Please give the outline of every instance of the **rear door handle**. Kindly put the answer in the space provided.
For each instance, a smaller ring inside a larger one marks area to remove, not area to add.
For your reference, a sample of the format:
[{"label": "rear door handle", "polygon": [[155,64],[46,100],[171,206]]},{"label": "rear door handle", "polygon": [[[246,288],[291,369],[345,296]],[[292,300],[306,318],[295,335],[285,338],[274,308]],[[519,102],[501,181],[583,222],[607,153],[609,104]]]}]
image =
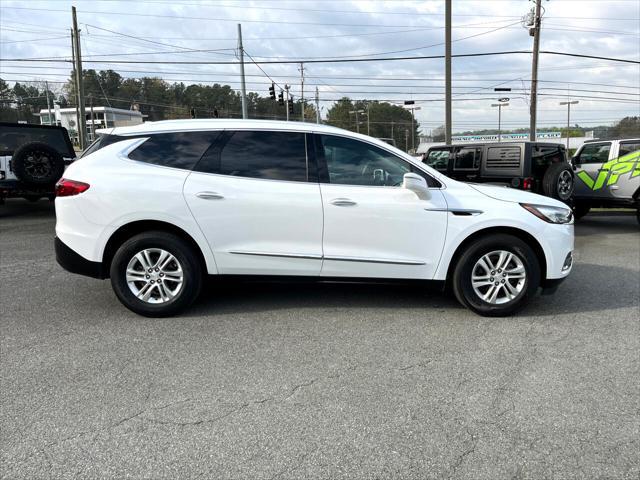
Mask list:
[{"label": "rear door handle", "polygon": [[221,194],[216,192],[206,191],[202,191],[204,192],[198,192],[196,195],[198,198],[210,200],[222,199],[225,197]]},{"label": "rear door handle", "polygon": [[338,198],[331,200],[330,204],[337,206],[353,206],[357,205],[357,202],[347,198]]}]

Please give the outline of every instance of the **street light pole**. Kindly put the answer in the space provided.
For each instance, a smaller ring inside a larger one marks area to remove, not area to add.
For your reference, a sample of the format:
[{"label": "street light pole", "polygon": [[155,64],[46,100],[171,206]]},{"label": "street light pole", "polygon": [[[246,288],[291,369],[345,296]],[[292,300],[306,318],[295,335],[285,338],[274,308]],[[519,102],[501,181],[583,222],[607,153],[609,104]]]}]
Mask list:
[{"label": "street light pole", "polygon": [[561,102],[558,104],[562,106],[566,105],[567,107],[567,133],[566,146],[567,152],[569,151],[570,123],[570,113],[571,105],[573,104],[577,104],[580,102],[578,101],[568,101],[566,102]]},{"label": "street light pole", "polygon": [[501,109],[503,106],[507,106],[510,104],[508,103],[496,103],[498,104],[493,104],[490,106],[494,107],[498,107],[499,114],[498,119],[498,142],[501,142]]},{"label": "street light pole", "polygon": [[363,110],[352,110],[354,111],[349,111],[349,114],[351,114],[355,113],[356,125],[356,133],[359,133],[359,121],[358,114],[361,113],[365,113],[365,111]]}]

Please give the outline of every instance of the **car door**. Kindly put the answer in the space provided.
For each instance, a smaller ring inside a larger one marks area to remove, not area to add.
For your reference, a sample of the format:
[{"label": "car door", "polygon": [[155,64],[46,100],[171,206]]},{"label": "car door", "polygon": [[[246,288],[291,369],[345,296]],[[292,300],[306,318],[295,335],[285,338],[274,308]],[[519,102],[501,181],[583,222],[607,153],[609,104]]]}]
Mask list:
[{"label": "car door", "polygon": [[619,164],[611,167],[612,171],[615,176],[612,182],[611,191],[614,197],[625,199],[630,199],[640,187],[640,139],[630,140],[620,141],[619,146],[618,157],[620,160]]},{"label": "car door", "polygon": [[473,146],[463,146],[455,149],[452,164],[452,178],[466,182],[475,182],[478,180],[479,176],[480,165],[482,157],[482,148]]},{"label": "car door", "polygon": [[606,198],[611,196],[611,193],[605,182],[610,173],[602,168],[605,163],[609,160],[611,149],[611,142],[586,143],[574,158],[574,163],[576,166],[576,172],[575,197],[590,198]]},{"label": "car door", "polygon": [[421,200],[412,192],[402,187],[403,175],[412,171],[426,177],[430,186],[439,187],[439,183],[417,168],[388,150],[364,141],[342,136],[317,134],[315,138],[324,211],[323,263],[321,275],[343,277],[411,278],[432,279],[443,248],[447,225],[446,201],[438,188],[432,188],[430,200]]},{"label": "car door", "polygon": [[195,218],[207,239],[213,252],[219,273],[224,274],[281,275],[319,275],[322,261],[322,238],[323,218],[320,191],[317,181],[315,164],[310,166],[306,153],[307,133],[292,131],[239,130],[225,131],[204,155],[184,184],[184,196]]}]

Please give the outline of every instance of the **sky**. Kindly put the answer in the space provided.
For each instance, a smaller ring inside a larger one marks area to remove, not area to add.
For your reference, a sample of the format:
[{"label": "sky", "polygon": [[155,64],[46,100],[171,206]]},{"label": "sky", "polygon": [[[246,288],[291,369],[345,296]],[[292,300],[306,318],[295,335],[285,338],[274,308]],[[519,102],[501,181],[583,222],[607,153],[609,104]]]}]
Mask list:
[{"label": "sky", "polygon": [[[280,87],[289,84],[296,99],[301,91],[300,64],[253,64],[251,60],[291,60],[375,58],[406,56],[436,56],[444,54],[444,1],[252,0],[54,0],[44,1],[0,0],[0,78],[13,82],[48,80],[53,90],[68,78],[69,63],[21,61],[15,59],[51,58],[58,60],[70,58],[71,5],[77,6],[85,69],[114,69],[125,77],[155,76],[185,83],[222,83],[240,89],[239,65],[166,64],[143,64],[139,61],[237,62],[237,23],[242,24],[248,90],[267,96],[272,79]],[[580,103],[572,106],[572,122],[586,127],[613,123],[623,117],[640,115],[640,65],[636,64],[544,54],[540,54],[538,128],[566,125],[566,108],[557,103],[574,99]],[[317,86],[323,117],[336,98],[385,100],[400,104],[411,99],[420,109],[415,112],[424,133],[444,123],[444,60],[432,59],[304,64],[305,98],[313,97]],[[543,0],[541,50],[633,60],[640,61],[640,0]],[[490,107],[500,97],[510,97],[509,106],[502,109],[502,129],[528,127],[531,53],[454,58],[452,63],[453,79],[453,132],[497,127],[497,108]],[[526,0],[453,0],[452,54],[532,50],[533,39],[522,25],[522,18],[535,4]],[[496,86],[513,88],[509,94],[496,94],[493,90]]]}]

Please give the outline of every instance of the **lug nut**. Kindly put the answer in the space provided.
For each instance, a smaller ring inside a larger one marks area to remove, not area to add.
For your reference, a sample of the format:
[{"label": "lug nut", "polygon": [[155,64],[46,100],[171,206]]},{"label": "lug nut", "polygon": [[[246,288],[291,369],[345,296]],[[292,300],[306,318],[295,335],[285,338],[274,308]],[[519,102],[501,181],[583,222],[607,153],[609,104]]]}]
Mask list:
[{"label": "lug nut", "polygon": [[150,277],[150,275],[146,275],[146,278],[149,279]]},{"label": "lug nut", "polygon": [[508,275],[505,273],[502,274],[504,278],[505,277]]},{"label": "lug nut", "polygon": [[500,269],[498,269],[498,273],[502,273],[502,270]]},{"label": "lug nut", "polygon": [[491,275],[495,275],[495,273],[497,272],[493,271],[492,270]]},{"label": "lug nut", "polygon": [[498,286],[499,284],[499,282],[495,282],[495,285]]},{"label": "lug nut", "polygon": [[158,272],[159,270],[159,268],[155,268],[155,271]]},{"label": "lug nut", "polygon": [[501,282],[502,283],[504,284],[505,282],[504,278]]},{"label": "lug nut", "polygon": [[154,284],[154,280],[151,280],[150,283],[153,284]]},{"label": "lug nut", "polygon": [[163,277],[164,275],[164,273],[160,273],[160,277]]},{"label": "lug nut", "polygon": [[148,269],[149,274],[150,273],[153,271],[150,267],[150,269]]}]

